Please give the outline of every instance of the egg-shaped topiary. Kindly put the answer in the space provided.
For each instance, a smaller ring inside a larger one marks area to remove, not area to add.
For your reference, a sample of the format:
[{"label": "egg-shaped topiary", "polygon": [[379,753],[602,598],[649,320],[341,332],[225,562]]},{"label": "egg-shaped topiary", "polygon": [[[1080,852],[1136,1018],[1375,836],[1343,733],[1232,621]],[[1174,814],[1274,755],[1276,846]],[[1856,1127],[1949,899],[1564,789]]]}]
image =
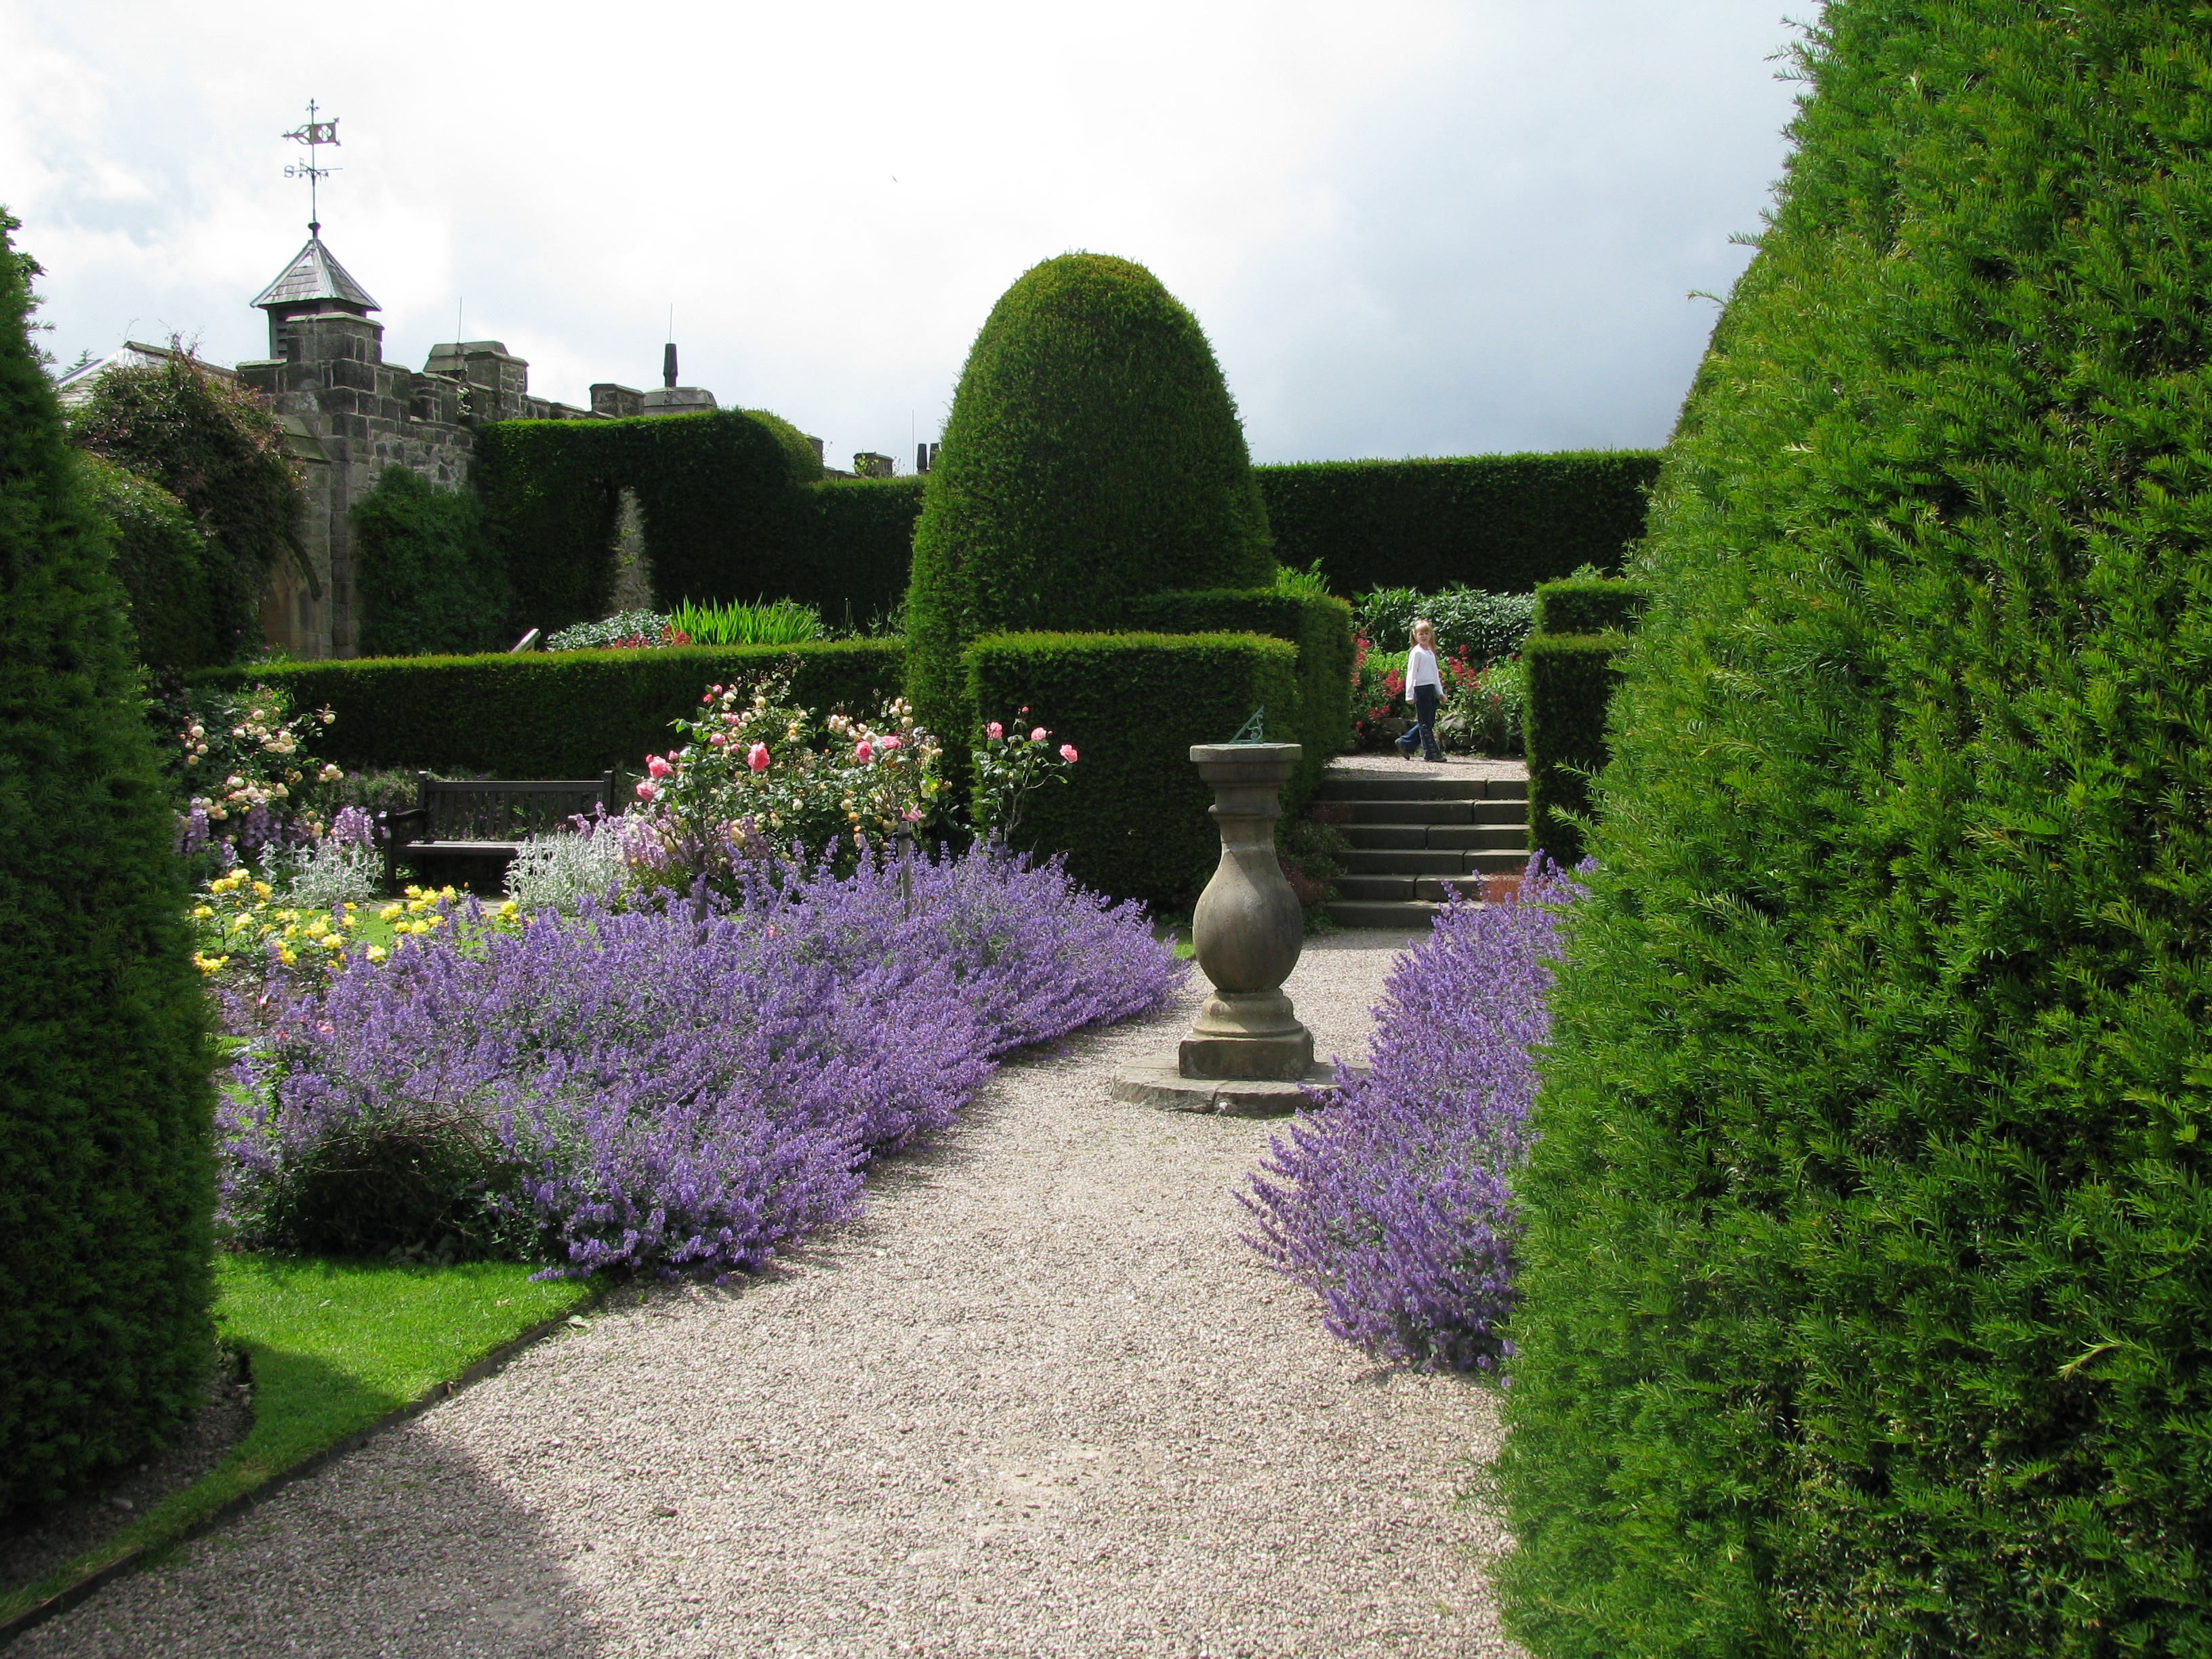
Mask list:
[{"label": "egg-shaped topiary", "polygon": [[961,653],[978,635],[1006,630],[1094,631],[1116,629],[1125,599],[1170,590],[1266,587],[1273,578],[1270,535],[1234,403],[1199,323],[1144,266],[1120,258],[1079,252],[1032,267],[1000,299],[976,339],[957,387],[917,528],[907,612],[909,691],[924,721],[959,741],[975,716],[965,706]]}]

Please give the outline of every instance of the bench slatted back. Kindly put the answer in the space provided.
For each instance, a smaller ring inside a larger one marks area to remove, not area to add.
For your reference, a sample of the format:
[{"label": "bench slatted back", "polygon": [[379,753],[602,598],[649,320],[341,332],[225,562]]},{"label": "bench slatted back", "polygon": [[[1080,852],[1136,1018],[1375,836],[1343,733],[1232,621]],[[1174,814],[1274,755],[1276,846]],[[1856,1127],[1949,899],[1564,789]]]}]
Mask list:
[{"label": "bench slatted back", "polygon": [[615,773],[610,772],[592,780],[442,780],[418,772],[419,804],[425,814],[420,839],[441,842],[514,842],[565,826],[574,815],[590,816],[601,805],[611,814],[617,811]]}]

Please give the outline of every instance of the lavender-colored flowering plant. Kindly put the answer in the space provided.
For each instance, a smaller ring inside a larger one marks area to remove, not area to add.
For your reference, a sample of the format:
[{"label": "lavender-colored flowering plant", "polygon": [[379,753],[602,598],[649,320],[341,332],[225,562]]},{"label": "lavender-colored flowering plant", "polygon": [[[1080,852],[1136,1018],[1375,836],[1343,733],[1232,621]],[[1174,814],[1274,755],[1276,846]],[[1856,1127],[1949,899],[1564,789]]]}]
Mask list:
[{"label": "lavender-colored flowering plant", "polygon": [[1238,1198],[1257,1223],[1248,1240],[1279,1268],[1317,1293],[1329,1330],[1377,1356],[1433,1370],[1492,1369],[1507,1351],[1498,1330],[1514,1302],[1514,1249],[1522,1228],[1508,1182],[1528,1150],[1528,1116],[1536,1079],[1530,1050],[1545,1038],[1558,907],[1580,890],[1540,854],[1514,903],[1482,907],[1455,902],[1437,915],[1431,935],[1400,962],[1387,984],[1366,1076],[1340,1071],[1334,1104],[1298,1115]]},{"label": "lavender-colored flowering plant", "polygon": [[[1157,1006],[1183,973],[1133,905],[1109,905],[1071,882],[1062,869],[985,847],[960,858],[863,858],[856,872],[755,880],[733,900],[707,890],[620,913],[587,903],[575,917],[545,911],[514,932],[455,927],[410,940],[380,967],[356,954],[324,991],[235,1012],[248,1044],[222,1112],[225,1217],[246,1238],[351,1240],[355,1248],[426,1241],[374,1237],[378,1224],[511,1242],[522,1216],[559,1273],[619,1267],[714,1273],[759,1267],[791,1237],[854,1212],[866,1160],[950,1123],[1009,1049]],[[331,1205],[368,1206],[335,1225]]]}]

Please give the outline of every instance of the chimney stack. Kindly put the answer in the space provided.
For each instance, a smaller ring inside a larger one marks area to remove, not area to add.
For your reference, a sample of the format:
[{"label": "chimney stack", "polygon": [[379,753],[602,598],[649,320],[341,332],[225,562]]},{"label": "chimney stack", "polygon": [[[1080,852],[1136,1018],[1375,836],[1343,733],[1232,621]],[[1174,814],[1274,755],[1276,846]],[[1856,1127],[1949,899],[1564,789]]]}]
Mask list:
[{"label": "chimney stack", "polygon": [[678,386],[678,379],[677,347],[673,342],[668,342],[664,348],[663,377],[665,388],[672,389]]}]

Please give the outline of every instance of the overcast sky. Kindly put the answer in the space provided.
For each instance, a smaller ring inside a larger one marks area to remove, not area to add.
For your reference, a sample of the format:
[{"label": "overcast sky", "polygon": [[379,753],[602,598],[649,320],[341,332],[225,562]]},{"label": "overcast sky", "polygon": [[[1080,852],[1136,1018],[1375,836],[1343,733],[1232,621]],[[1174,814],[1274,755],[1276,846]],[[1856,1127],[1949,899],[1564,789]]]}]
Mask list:
[{"label": "overcast sky", "polygon": [[656,386],[671,304],[685,380],[732,404],[772,409],[827,441],[833,461],[872,448],[912,464],[912,441],[937,434],[968,348],[996,296],[1030,264],[1077,248],[1146,263],[1206,327],[1241,407],[1255,460],[1287,460],[1653,445],[1664,440],[1715,313],[1692,289],[1726,292],[1780,168],[1794,87],[1777,79],[1784,0],[1182,0],[1018,5],[953,0],[809,3],[396,0],[374,7],[215,0],[0,0],[0,199],[24,222],[58,359],[179,333],[222,363],[266,355],[264,320],[246,305],[305,240],[306,188],[283,177],[310,95],[341,123],[320,208],[325,243],[381,305],[386,358],[420,368],[434,341],[494,337],[530,362],[533,392],[579,404],[593,380]]}]

